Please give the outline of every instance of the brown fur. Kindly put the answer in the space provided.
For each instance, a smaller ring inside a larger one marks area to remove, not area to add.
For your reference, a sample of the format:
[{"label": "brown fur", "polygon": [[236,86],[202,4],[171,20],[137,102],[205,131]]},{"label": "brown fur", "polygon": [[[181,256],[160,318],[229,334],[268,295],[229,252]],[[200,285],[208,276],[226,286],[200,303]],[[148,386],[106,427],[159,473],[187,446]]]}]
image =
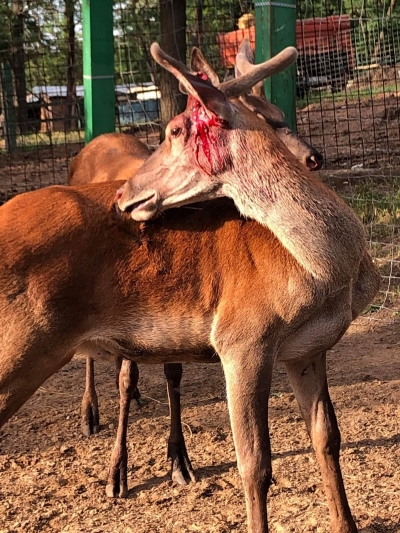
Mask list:
[{"label": "brown fur", "polygon": [[72,162],[68,175],[68,184],[71,185],[109,181],[111,176],[113,180],[126,180],[133,176],[140,167],[147,159],[151,153],[148,147],[132,135],[113,133],[98,136],[82,149]]}]

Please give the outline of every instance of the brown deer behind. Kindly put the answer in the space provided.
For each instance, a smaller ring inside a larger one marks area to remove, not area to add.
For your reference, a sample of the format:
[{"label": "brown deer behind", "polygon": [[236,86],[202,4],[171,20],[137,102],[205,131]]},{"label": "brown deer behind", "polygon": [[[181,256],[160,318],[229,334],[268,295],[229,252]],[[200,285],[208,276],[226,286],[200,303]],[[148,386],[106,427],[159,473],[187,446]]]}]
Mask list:
[{"label": "brown deer behind", "polygon": [[133,176],[143,163],[147,160],[151,153],[150,149],[142,142],[132,135],[115,133],[111,133],[101,135],[92,140],[88,145],[83,148],[73,160],[68,173],[68,184],[71,185],[109,181],[110,177],[114,180],[126,180]]}]

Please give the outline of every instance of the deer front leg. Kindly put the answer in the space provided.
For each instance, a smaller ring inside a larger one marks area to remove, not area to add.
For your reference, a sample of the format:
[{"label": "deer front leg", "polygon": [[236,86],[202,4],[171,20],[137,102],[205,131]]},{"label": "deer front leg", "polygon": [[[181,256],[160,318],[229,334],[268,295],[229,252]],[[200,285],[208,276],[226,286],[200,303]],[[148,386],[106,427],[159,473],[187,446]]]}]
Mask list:
[{"label": "deer front leg", "polygon": [[120,409],[118,426],[116,439],[111,457],[106,490],[107,497],[127,497],[128,493],[127,478],[127,463],[128,459],[127,444],[127,433],[129,412],[130,404],[137,386],[139,376],[139,372],[137,364],[128,360],[123,360],[120,369],[119,376]]},{"label": "deer front leg", "polygon": [[272,476],[270,439],[268,425],[268,401],[270,389],[272,370],[272,364],[259,353],[247,353],[246,357],[238,357],[233,353],[223,355],[220,353],[226,380],[228,405],[237,459],[238,468],[244,488],[249,533],[268,533],[266,499]]},{"label": "deer front leg", "polygon": [[351,513],[346,495],[339,462],[340,444],[340,434],[334,410],[329,394],[326,375],[326,351],[306,361],[286,362],[285,365],[288,377],[297,400],[315,451],[321,472],[324,487],[328,503],[331,520],[332,533],[357,533],[357,528]]},{"label": "deer front leg", "polygon": [[94,360],[90,357],[86,355],[86,376],[85,391],[82,399],[81,410],[81,425],[82,431],[85,436],[89,436],[92,434],[97,434],[99,431],[99,416],[98,399],[95,387],[94,376]]},{"label": "deer front leg", "polygon": [[180,363],[164,364],[164,371],[167,381],[167,387],[169,402],[171,423],[168,444],[168,457],[171,461],[171,478],[176,484],[184,485],[191,481],[196,482],[191,463],[188,455],[182,430],[180,398],[180,385],[183,369]]}]

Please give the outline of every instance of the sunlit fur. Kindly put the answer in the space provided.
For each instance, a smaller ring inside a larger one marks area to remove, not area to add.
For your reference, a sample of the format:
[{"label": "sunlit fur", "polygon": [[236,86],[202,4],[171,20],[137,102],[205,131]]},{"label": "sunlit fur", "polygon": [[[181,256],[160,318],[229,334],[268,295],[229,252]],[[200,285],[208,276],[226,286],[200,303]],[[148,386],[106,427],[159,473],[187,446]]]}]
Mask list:
[{"label": "sunlit fur", "polygon": [[73,160],[69,170],[68,179],[68,183],[71,185],[109,181],[111,175],[113,180],[126,180],[132,177],[149,156],[151,152],[145,144],[132,135],[115,133],[110,133],[98,136],[85,146]]},{"label": "sunlit fur", "polygon": [[[249,218],[253,218],[269,228],[300,263],[318,280],[331,284],[329,290],[333,291],[348,283],[354,276],[365,248],[365,240],[363,228],[354,212],[334,193],[310,173],[304,173],[303,168],[286,148],[275,140],[271,141],[271,134],[269,128],[260,124],[259,130],[253,130],[251,136],[243,126],[228,132],[231,151],[232,166],[230,172],[220,176],[223,183],[222,189],[226,196],[233,198],[240,212]],[[251,114],[243,108],[240,114],[250,120]]]}]

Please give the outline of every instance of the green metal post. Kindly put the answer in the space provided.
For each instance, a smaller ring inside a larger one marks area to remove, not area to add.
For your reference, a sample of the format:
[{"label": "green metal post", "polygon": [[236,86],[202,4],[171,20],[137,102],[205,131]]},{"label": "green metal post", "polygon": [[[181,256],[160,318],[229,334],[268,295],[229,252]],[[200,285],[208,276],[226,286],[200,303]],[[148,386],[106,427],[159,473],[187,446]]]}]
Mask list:
[{"label": "green metal post", "polygon": [[1,64],[1,70],[0,74],[2,94],[2,105],[4,112],[4,133],[6,149],[8,153],[15,151],[17,146],[16,137],[17,137],[16,118],[14,104],[14,93],[13,88],[11,68],[8,63]]},{"label": "green metal post", "polygon": [[[256,31],[256,64],[264,61],[275,55],[287,46],[296,46],[296,0],[262,1],[255,1]],[[265,85],[267,98],[285,113],[286,121],[292,129],[296,130],[295,86],[296,82],[296,67],[293,65],[279,74],[266,80]]]},{"label": "green metal post", "polygon": [[101,134],[115,131],[115,103],[113,25],[113,0],[83,0],[82,7],[83,31],[83,68],[84,90],[85,126],[85,139],[87,144],[93,138]]}]

